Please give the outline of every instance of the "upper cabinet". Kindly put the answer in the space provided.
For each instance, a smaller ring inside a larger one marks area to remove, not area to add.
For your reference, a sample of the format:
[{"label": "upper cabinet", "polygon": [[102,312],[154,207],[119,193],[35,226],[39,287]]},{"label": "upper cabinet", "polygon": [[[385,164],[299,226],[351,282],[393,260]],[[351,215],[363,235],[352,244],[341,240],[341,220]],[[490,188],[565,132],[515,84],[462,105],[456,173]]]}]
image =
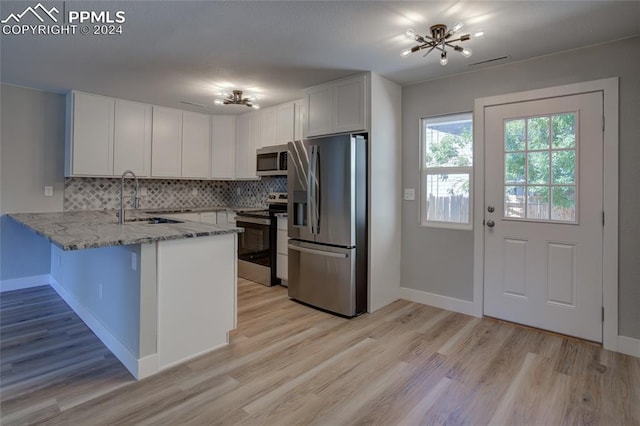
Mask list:
[{"label": "upper cabinet", "polygon": [[114,157],[113,174],[117,176],[130,169],[138,176],[150,176],[151,162],[152,105],[118,99],[115,99]]},{"label": "upper cabinet", "polygon": [[211,133],[212,137],[211,146],[211,178],[216,179],[233,179],[235,176],[236,121],[237,122],[236,116],[230,115],[217,115],[211,117],[212,128]]},{"label": "upper cabinet", "polygon": [[261,110],[257,114],[261,116],[260,137],[260,147],[272,146],[277,144],[277,107],[269,107]]},{"label": "upper cabinet", "polygon": [[306,136],[311,137],[339,133],[363,131],[368,130],[367,110],[367,74],[361,74],[356,76],[313,87],[307,90],[306,99]]},{"label": "upper cabinet", "polygon": [[181,177],[182,153],[182,111],[174,109],[154,106],[153,111],[152,152],[152,177]]},{"label": "upper cabinet", "polygon": [[235,155],[235,178],[240,179],[258,179],[256,172],[256,151],[261,145],[261,116],[259,112],[250,112],[238,116],[237,121],[237,133]]},{"label": "upper cabinet", "polygon": [[114,99],[106,97],[73,91],[67,95],[66,155],[65,164],[65,175],[70,176],[113,176],[114,118]]},{"label": "upper cabinet", "polygon": [[182,142],[182,169],[181,177],[205,179],[209,178],[210,168],[211,127],[211,117],[208,115],[190,112],[183,112]]},{"label": "upper cabinet", "polygon": [[303,98],[294,102],[295,107],[294,116],[294,140],[298,141],[304,139],[304,131],[306,115],[306,102]]},{"label": "upper cabinet", "polygon": [[161,107],[153,107],[152,158],[152,177],[180,177],[196,179],[208,179],[210,171],[210,150],[211,132],[210,116],[196,113]]},{"label": "upper cabinet", "polygon": [[150,175],[152,110],[150,105],[73,91],[67,95],[66,155],[65,176],[119,176],[126,170],[130,170],[142,177]]},{"label": "upper cabinet", "polygon": [[276,145],[285,144],[294,140],[295,109],[295,102],[288,102],[277,107],[277,118]]}]

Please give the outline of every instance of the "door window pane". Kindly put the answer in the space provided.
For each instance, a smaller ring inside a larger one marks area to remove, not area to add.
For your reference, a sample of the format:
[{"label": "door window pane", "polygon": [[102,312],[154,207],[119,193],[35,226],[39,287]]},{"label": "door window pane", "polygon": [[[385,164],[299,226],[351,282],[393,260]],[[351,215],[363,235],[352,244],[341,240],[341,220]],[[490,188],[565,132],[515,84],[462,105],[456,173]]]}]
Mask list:
[{"label": "door window pane", "polygon": [[525,183],[525,153],[506,153],[505,156],[505,183]]},{"label": "door window pane", "polygon": [[553,115],[552,120],[553,148],[575,148],[575,122],[576,116],[573,112],[568,114]]},{"label": "door window pane", "polygon": [[527,184],[545,184],[549,182],[549,152],[533,152],[528,154],[528,175]]},{"label": "door window pane", "polygon": [[505,151],[524,151],[525,147],[525,119],[519,119],[517,120],[510,120],[505,122]]},{"label": "door window pane", "polygon": [[552,164],[553,184],[575,184],[575,170],[576,166],[575,155],[575,150],[568,150],[566,151],[556,151],[552,153]]},{"label": "door window pane", "polygon": [[525,205],[526,207],[525,198],[525,194],[526,186],[505,186],[504,212],[506,217],[519,218],[525,218]]},{"label": "door window pane", "polygon": [[568,222],[575,222],[577,215],[577,193],[578,167],[577,160],[576,113],[565,113],[539,117],[527,117],[505,121],[504,134],[505,139],[504,160],[504,217],[537,220],[548,220]]},{"label": "door window pane", "polygon": [[552,190],[552,202],[551,217],[553,220],[574,222],[576,219],[575,186],[555,186]]},{"label": "door window pane", "polygon": [[531,150],[548,149],[549,145],[549,117],[535,117],[527,119],[527,131],[528,149]]}]

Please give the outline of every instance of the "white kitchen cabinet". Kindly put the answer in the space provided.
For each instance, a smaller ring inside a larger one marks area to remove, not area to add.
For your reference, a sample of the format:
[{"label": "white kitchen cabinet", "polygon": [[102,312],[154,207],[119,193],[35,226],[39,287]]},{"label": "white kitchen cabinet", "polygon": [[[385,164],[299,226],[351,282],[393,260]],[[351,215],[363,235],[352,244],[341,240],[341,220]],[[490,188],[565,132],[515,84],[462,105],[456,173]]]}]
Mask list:
[{"label": "white kitchen cabinet", "polygon": [[237,120],[237,133],[235,166],[236,164],[235,177],[238,179],[258,179],[256,172],[256,149],[260,147],[261,127],[261,116],[254,112],[241,114]]},{"label": "white kitchen cabinet", "polygon": [[282,280],[288,280],[288,242],[287,217],[277,217],[277,238],[276,249],[277,253],[276,260],[276,276]]},{"label": "white kitchen cabinet", "polygon": [[74,91],[69,93],[67,97],[66,161],[64,173],[68,176],[76,175],[93,176],[113,176],[114,116],[114,99],[106,97]]},{"label": "white kitchen cabinet", "polygon": [[113,166],[113,175],[120,176],[125,170],[131,170],[139,177],[145,177],[150,175],[151,169],[152,105],[118,99],[115,99],[114,153]]},{"label": "white kitchen cabinet", "polygon": [[295,102],[288,102],[277,107],[277,124],[276,145],[285,144],[294,140],[295,114]]},{"label": "white kitchen cabinet", "polygon": [[210,177],[213,179],[234,179],[235,173],[236,125],[236,116],[230,115],[216,115],[212,117],[211,165],[211,172]]},{"label": "white kitchen cabinet", "polygon": [[260,139],[260,147],[272,146],[277,144],[277,132],[278,120],[277,116],[278,112],[277,106],[263,109],[259,113],[261,118]]},{"label": "white kitchen cabinet", "polygon": [[210,171],[210,161],[211,129],[210,116],[208,115],[184,111],[182,119],[181,174],[179,176],[186,178],[195,178],[204,179],[208,178]]},{"label": "white kitchen cabinet", "polygon": [[179,110],[154,106],[153,111],[152,142],[152,166],[151,173],[153,177],[181,177],[182,155],[182,124],[183,112]]},{"label": "white kitchen cabinet", "polygon": [[367,77],[365,73],[356,76],[313,87],[307,90],[306,103],[306,123],[306,136],[311,137],[331,134],[362,131],[368,130],[367,109],[368,102],[367,95]]}]

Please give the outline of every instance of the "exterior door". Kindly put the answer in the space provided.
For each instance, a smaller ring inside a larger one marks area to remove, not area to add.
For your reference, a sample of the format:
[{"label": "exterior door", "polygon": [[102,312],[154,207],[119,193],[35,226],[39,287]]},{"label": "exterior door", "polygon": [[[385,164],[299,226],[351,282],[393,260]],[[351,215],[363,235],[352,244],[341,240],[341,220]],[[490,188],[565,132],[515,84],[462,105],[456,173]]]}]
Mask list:
[{"label": "exterior door", "polygon": [[603,167],[602,92],[591,93],[493,106],[485,109],[485,241],[484,314],[490,316],[595,341],[602,342],[602,311]]}]

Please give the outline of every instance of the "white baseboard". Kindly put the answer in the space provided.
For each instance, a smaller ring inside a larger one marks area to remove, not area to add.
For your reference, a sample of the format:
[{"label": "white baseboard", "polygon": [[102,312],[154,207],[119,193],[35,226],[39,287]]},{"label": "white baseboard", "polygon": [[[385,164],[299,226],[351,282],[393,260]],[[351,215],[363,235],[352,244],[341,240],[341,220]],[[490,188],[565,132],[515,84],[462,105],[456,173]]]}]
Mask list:
[{"label": "white baseboard", "polygon": [[633,356],[640,358],[640,340],[624,336],[618,336],[618,352]]},{"label": "white baseboard", "polygon": [[423,304],[472,316],[481,317],[482,315],[473,302],[449,297],[436,294],[408,288],[400,287],[399,292],[400,298],[414,302]]},{"label": "white baseboard", "polygon": [[0,292],[10,291],[29,288],[41,286],[50,284],[50,274],[43,274],[45,275],[40,275],[4,280],[0,280]]},{"label": "white baseboard", "polygon": [[[136,379],[140,379],[141,367],[139,364],[142,360],[138,360],[134,354],[124,345],[87,309],[52,276],[50,282],[51,286],[103,343],[120,361],[130,372]],[[142,373],[149,375],[157,371],[157,362],[155,371],[151,372],[149,370],[152,366],[150,362],[146,360],[147,356],[142,364],[143,369]]]},{"label": "white baseboard", "polygon": [[229,341],[228,338],[228,332],[227,334],[227,342],[226,342],[204,350],[195,354],[193,354],[187,357],[170,363],[159,368],[159,370],[165,370],[175,366],[186,362],[223,347],[227,346]]},{"label": "white baseboard", "polygon": [[136,378],[139,380],[145,378],[154,374],[159,371],[158,366],[158,358],[157,354],[152,354],[145,357],[138,359],[137,366],[137,370],[138,374]]}]

